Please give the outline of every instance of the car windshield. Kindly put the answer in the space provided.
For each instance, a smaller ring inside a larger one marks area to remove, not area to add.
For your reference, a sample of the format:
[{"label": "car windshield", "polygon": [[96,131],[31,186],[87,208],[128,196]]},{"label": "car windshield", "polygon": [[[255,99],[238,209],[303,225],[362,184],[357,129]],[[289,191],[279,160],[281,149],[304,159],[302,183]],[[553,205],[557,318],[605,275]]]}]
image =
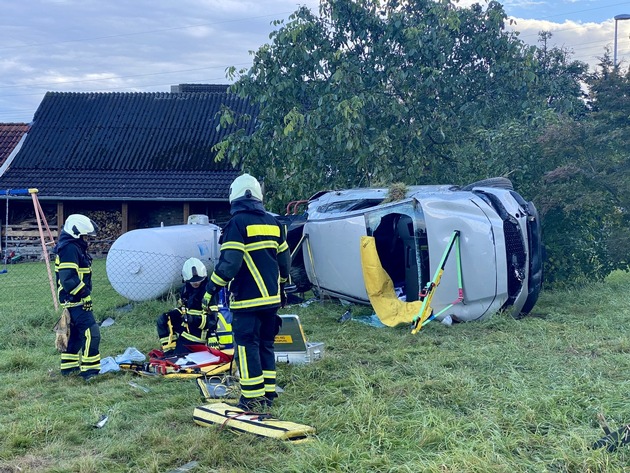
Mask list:
[{"label": "car windshield", "polygon": [[317,208],[317,211],[321,213],[336,213],[367,209],[381,204],[383,199],[357,199],[351,200],[330,203]]}]

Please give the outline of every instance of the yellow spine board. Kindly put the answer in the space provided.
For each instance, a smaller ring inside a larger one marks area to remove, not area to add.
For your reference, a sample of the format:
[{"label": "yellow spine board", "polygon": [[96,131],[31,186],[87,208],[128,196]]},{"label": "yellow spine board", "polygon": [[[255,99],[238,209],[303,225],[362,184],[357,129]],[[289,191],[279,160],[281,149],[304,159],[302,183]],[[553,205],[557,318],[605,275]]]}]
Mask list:
[{"label": "yellow spine board", "polygon": [[193,414],[193,419],[196,424],[203,426],[220,425],[242,432],[251,433],[260,436],[295,442],[306,440],[310,435],[314,435],[317,431],[314,427],[287,421],[283,421],[272,417],[268,414],[246,412],[236,407],[223,403],[214,403],[200,406],[195,408]]}]

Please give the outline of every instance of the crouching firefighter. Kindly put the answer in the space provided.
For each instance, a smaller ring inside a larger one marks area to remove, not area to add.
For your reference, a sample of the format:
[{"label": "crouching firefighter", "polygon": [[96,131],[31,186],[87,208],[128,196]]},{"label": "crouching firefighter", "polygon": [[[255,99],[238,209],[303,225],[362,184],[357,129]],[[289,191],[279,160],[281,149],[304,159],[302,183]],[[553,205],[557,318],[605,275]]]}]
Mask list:
[{"label": "crouching firefighter", "polygon": [[231,185],[229,197],[231,218],[223,229],[220,239],[220,258],[207,284],[204,304],[210,305],[218,291],[229,284],[230,298],[230,309],[233,315],[232,323],[240,380],[241,395],[238,406],[246,410],[254,410],[258,405],[270,406],[276,396],[276,373],[274,341],[279,330],[281,318],[277,314],[278,309],[287,301],[284,295],[284,284],[289,277],[290,255],[284,229],[272,215],[266,212],[262,202],[263,196],[259,182],[250,174],[243,174],[235,179]]},{"label": "crouching firefighter", "polygon": [[[216,348],[220,348],[217,332],[219,317],[218,306],[214,300],[206,309],[202,307],[203,298],[207,281],[207,270],[203,263],[197,258],[189,258],[184,264],[182,270],[182,277],[184,284],[181,290],[177,308],[162,314],[157,319],[157,331],[164,354],[180,354],[190,352],[189,345],[199,344],[208,345]],[[223,330],[228,332],[231,344],[231,326],[222,325]],[[222,333],[222,338],[226,341],[226,335]]]},{"label": "crouching firefighter", "polygon": [[71,214],[66,220],[54,251],[56,255],[55,262],[55,271],[59,301],[63,309],[68,309],[70,316],[70,334],[66,350],[61,353],[61,375],[68,375],[78,372],[86,381],[99,374],[100,369],[100,330],[92,312],[92,274],[91,265],[92,259],[87,250],[88,246],[87,236],[95,236],[98,229],[97,225],[89,218],[80,214]]}]

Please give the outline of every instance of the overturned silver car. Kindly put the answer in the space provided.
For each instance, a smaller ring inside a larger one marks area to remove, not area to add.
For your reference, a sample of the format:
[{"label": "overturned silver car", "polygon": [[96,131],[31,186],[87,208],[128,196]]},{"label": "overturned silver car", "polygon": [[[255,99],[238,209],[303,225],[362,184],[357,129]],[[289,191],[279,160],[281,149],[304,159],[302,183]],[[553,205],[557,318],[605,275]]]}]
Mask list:
[{"label": "overturned silver car", "polygon": [[285,217],[289,227],[289,243],[293,250],[293,280],[302,291],[311,286],[321,294],[373,306],[378,317],[387,325],[424,322],[427,317],[441,320],[449,315],[454,321],[480,320],[504,308],[516,318],[531,311],[538,298],[542,283],[542,255],[541,228],[536,207],[513,190],[511,181],[505,178],[490,178],[463,187],[448,185],[407,187],[399,200],[388,202],[390,190],[386,188],[366,188],[321,192],[309,199],[289,206],[290,213],[301,203],[308,206],[304,214]]}]

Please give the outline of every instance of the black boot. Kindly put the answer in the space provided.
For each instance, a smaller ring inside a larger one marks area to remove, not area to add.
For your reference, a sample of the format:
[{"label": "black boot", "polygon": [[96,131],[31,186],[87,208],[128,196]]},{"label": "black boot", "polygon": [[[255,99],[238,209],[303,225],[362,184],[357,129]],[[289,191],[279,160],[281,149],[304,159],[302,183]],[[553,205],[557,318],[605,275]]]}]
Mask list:
[{"label": "black boot", "polygon": [[265,395],[265,405],[268,407],[272,407],[274,401],[278,396],[279,395],[275,392],[266,392]]},{"label": "black boot", "polygon": [[247,412],[259,412],[264,409],[267,405],[267,400],[265,397],[247,398],[241,395],[237,407]]},{"label": "black boot", "polygon": [[87,382],[99,375],[99,371],[97,370],[88,370],[83,372],[79,375],[83,378],[83,380]]}]

